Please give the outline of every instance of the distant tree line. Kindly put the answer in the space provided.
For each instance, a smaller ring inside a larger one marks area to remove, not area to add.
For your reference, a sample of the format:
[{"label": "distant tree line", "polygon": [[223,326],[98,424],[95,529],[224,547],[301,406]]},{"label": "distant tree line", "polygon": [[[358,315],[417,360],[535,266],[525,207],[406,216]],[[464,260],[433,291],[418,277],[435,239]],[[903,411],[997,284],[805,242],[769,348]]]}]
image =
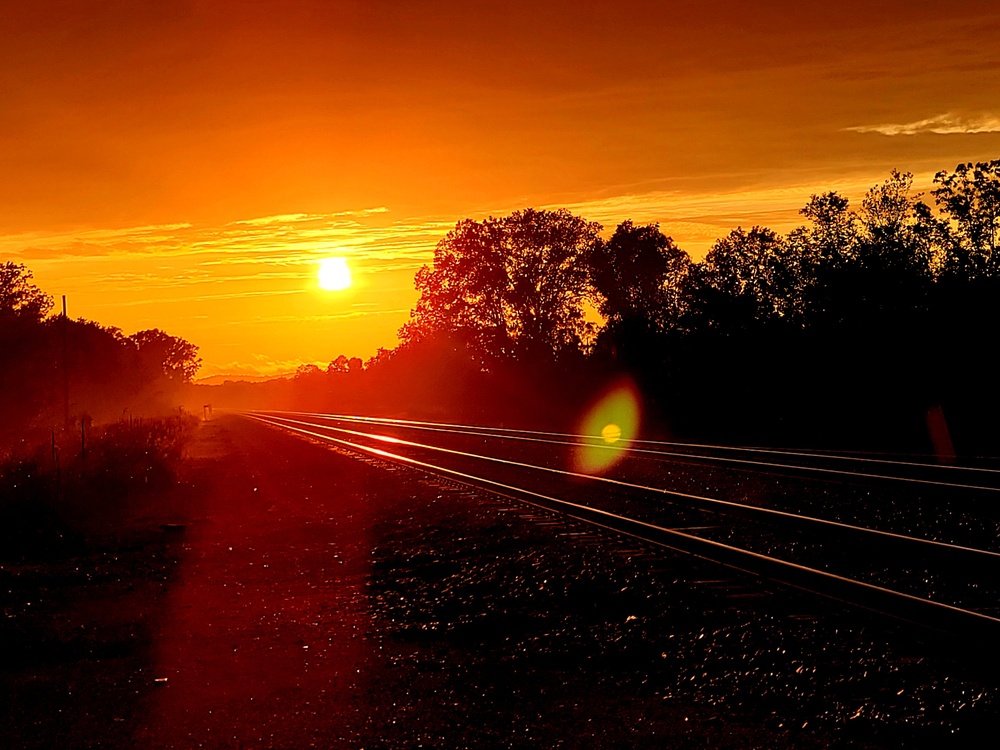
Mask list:
[{"label": "distant tree line", "polygon": [[144,330],[126,337],[120,329],[52,314],[53,300],[32,282],[32,273],[22,264],[9,261],[0,263],[0,454],[37,440],[40,435],[84,420],[109,421],[131,414],[138,416],[168,410],[181,385],[190,382],[200,364],[195,345],[157,329]]}]

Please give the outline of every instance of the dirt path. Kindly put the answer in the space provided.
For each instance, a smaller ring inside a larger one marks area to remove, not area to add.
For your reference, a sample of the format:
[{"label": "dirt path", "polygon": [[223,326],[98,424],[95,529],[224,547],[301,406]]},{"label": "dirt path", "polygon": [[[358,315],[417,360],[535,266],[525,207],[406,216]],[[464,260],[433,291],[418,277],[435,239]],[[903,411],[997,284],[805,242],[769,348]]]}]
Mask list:
[{"label": "dirt path", "polygon": [[[69,563],[61,582],[43,576],[37,617],[22,602],[10,605],[22,641],[36,625],[34,655],[10,662],[5,673],[12,747],[294,748],[315,747],[821,747],[829,741],[822,735],[730,715],[666,689],[678,654],[665,652],[667,636],[648,630],[664,608],[644,584],[650,565],[588,547],[518,515],[339,454],[237,418],[223,418],[201,426],[183,483],[161,507],[144,509],[135,522],[150,533],[143,543],[82,565],[98,577],[85,577]],[[671,605],[678,618],[699,618],[696,604],[679,600]]]}]

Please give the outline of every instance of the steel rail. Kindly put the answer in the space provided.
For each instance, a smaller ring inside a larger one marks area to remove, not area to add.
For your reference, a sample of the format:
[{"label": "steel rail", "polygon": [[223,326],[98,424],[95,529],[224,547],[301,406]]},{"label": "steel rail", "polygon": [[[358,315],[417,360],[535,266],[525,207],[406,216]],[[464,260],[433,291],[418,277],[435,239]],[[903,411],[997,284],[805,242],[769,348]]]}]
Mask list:
[{"label": "steel rail", "polygon": [[[805,458],[818,458],[839,461],[849,461],[949,471],[961,471],[1000,474],[1000,469],[949,464],[934,464],[927,462],[903,461],[854,455],[841,455],[816,451],[784,449],[768,447],[739,446],[671,441],[661,441],[636,438],[628,442],[635,444],[658,445],[744,452],[794,456]],[[422,425],[460,430],[478,430],[492,432],[574,438],[597,441],[604,440],[601,436],[573,433],[542,431],[481,425],[464,425],[457,423],[421,421],[359,415],[346,415],[311,412],[280,411],[275,413],[289,413],[349,420],[417,426]],[[679,455],[674,452],[664,451],[665,455]]]},{"label": "steel rail", "polygon": [[687,501],[688,505],[702,510],[730,512],[746,516],[756,516],[768,522],[781,522],[809,526],[826,531],[832,530],[842,534],[872,538],[880,542],[921,548],[922,550],[968,558],[968,562],[1000,564],[1000,553],[960,545],[847,524],[841,522],[687,493],[606,477],[591,475],[442,447],[389,436],[312,423],[280,416],[273,419],[387,443],[537,471],[675,498]]},{"label": "steel rail", "polygon": [[[1000,493],[1000,487],[934,480],[888,474],[878,474],[796,464],[787,464],[721,456],[712,456],[672,451],[663,451],[631,447],[628,443],[651,441],[623,441],[623,445],[571,442],[519,435],[499,435],[489,432],[479,432],[480,428],[459,428],[455,425],[437,426],[432,423],[421,424],[408,420],[391,421],[382,419],[377,424],[388,424],[405,429],[417,429],[550,444],[605,449],[646,455],[745,465],[768,468],[810,472],[852,478],[883,480],[934,486],[938,487]],[[363,418],[305,412],[262,411],[271,414],[293,414],[330,420],[369,423],[376,422],[376,418]],[[582,437],[564,433],[537,433],[551,436]],[[917,464],[924,468],[936,469],[941,467]],[[602,440],[602,438],[592,438],[586,435],[586,439]]]},{"label": "steel rail", "polygon": [[995,639],[1000,633],[1000,619],[974,611],[924,598],[794,563],[635,519],[536,492],[532,490],[419,460],[411,457],[294,426],[246,412],[246,417],[267,425],[343,446],[350,450],[405,464],[438,476],[445,475],[477,488],[514,494],[514,499],[563,514],[569,517],[644,541],[729,567],[753,575],[764,576],[774,581],[926,627],[975,637]]}]

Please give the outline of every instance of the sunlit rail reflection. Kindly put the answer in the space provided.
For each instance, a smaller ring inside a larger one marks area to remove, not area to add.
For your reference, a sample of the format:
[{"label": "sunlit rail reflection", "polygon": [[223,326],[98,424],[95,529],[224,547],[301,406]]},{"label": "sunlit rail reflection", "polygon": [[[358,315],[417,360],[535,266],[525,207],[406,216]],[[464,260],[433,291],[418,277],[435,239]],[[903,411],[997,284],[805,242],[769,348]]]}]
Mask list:
[{"label": "sunlit rail reflection", "polygon": [[[893,481],[920,485],[1000,493],[1000,487],[987,485],[839,469],[796,463],[785,463],[639,447],[643,445],[685,446],[835,460],[856,460],[845,456],[726,446],[631,439],[628,445],[620,446],[608,443],[602,435],[528,430],[385,418],[305,412],[270,412],[276,414],[292,414],[332,421],[387,425],[405,429],[458,434],[517,441],[566,446],[584,446],[595,451],[608,451],[653,457],[715,462],[766,469],[792,470],[846,478]],[[978,467],[921,463],[859,458],[858,462],[876,462],[894,466],[958,472],[967,471],[1000,475],[1000,470]]]}]

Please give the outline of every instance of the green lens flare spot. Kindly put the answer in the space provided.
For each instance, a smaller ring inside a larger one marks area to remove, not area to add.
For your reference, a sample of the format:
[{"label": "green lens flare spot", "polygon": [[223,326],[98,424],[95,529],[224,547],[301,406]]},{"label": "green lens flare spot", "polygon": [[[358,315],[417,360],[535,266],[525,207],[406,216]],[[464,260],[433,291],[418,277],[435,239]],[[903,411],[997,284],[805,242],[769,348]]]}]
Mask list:
[{"label": "green lens flare spot", "polygon": [[627,449],[638,434],[640,423],[639,394],[631,381],[620,381],[602,393],[589,408],[581,420],[577,431],[581,436],[581,444],[574,448],[572,462],[574,471],[589,474],[601,474],[609,470],[623,458]]}]

